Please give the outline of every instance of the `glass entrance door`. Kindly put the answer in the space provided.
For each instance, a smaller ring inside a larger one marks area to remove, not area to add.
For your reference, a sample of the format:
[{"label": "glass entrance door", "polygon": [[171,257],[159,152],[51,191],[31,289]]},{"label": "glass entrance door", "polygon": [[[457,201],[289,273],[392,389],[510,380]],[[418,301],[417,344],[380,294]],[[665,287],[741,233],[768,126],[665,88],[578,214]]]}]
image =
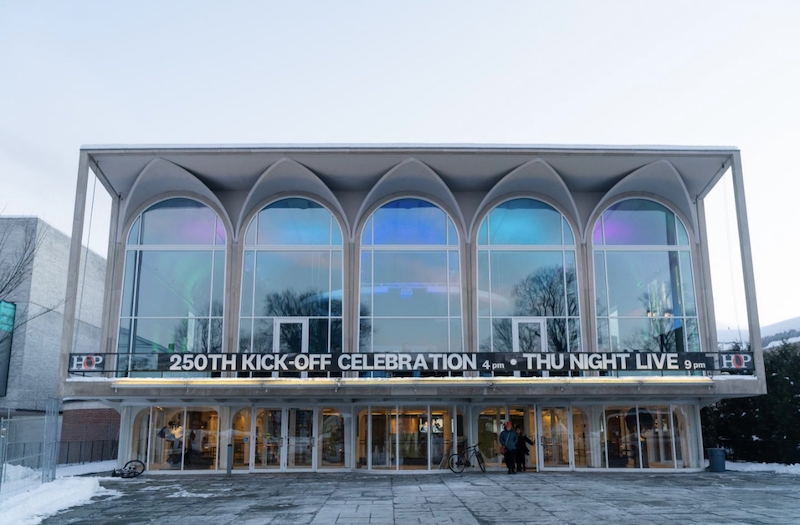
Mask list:
[{"label": "glass entrance door", "polygon": [[[308,319],[302,318],[275,318],[274,322],[273,339],[273,353],[308,353],[309,326]],[[273,372],[273,377],[307,377],[307,372],[298,373],[296,372]]]},{"label": "glass entrance door", "polygon": [[282,459],[285,455],[282,422],[284,421],[282,409],[257,409],[255,420],[255,432],[256,438],[255,445],[254,468],[259,469],[280,469],[283,463]]},{"label": "glass entrance door", "polygon": [[316,441],[314,438],[314,409],[288,409],[288,417],[287,452],[286,469],[312,469],[316,467],[314,459],[316,451]]},{"label": "glass entrance door", "polygon": [[571,455],[570,450],[569,427],[570,429],[569,412],[568,407],[542,407],[540,413],[541,420],[539,426],[541,432],[538,440],[538,449],[541,460],[540,465],[542,469],[558,469],[569,468]]}]

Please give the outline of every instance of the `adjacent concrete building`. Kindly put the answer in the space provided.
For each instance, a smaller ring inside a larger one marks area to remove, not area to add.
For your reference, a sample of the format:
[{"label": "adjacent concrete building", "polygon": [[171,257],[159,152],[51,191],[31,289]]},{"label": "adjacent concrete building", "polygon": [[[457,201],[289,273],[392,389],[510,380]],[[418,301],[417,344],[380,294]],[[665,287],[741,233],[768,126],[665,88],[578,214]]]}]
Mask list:
[{"label": "adjacent concrete building", "polygon": [[[589,469],[700,469],[703,463],[699,408],[720,398],[763,394],[765,386],[739,150],[719,147],[375,146],[86,147],[81,150],[73,239],[81,239],[88,174],[91,169],[113,198],[100,345],[85,344],[75,338],[76,302],[67,299],[61,346],[61,392],[67,400],[98,400],[121,410],[120,461],[140,458],[151,471],[261,471],[357,469],[391,471],[445,469],[451,454],[477,442],[491,467],[502,467],[497,439],[504,422],[510,421],[535,440],[526,466],[542,470]],[[752,353],[717,352],[704,199],[728,169],[733,177]],[[67,298],[76,298],[81,270],[79,241],[71,249]]]}]

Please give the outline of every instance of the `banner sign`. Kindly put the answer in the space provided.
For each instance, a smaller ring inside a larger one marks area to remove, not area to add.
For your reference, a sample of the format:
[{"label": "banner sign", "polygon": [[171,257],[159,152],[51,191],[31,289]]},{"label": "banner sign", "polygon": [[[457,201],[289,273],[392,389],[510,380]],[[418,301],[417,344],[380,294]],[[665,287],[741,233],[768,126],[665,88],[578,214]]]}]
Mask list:
[{"label": "banner sign", "polygon": [[8,377],[9,379],[11,352],[15,320],[16,308],[16,304],[0,300],[0,396],[7,396]]},{"label": "banner sign", "polygon": [[153,372],[234,372],[240,373],[259,372],[369,372],[373,371],[422,372],[515,372],[654,371],[701,371],[710,370],[736,372],[755,370],[752,353],[740,352],[714,353],[639,353],[635,352],[595,353],[335,353],[325,354],[303,353],[249,353],[229,354],[207,353],[105,354],[70,354],[70,372],[102,372],[106,370],[106,363],[116,357],[120,371]]}]

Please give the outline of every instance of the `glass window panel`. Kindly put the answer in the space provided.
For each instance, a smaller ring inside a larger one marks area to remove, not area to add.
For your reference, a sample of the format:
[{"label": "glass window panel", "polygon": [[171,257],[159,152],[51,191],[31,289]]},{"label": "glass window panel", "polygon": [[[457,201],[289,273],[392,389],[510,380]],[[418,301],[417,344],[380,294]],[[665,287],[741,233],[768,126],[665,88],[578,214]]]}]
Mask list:
[{"label": "glass window panel", "polygon": [[332,318],[330,321],[331,325],[330,348],[330,352],[334,353],[341,352],[343,347],[342,342],[343,341],[342,320],[341,318]]},{"label": "glass window panel", "polygon": [[582,352],[581,342],[580,321],[578,318],[571,318],[567,320],[568,324],[569,344],[569,352]]},{"label": "glass window panel", "polygon": [[256,244],[256,239],[257,221],[251,221],[251,222],[246,231],[245,240],[245,245],[252,246]]},{"label": "glass window panel", "polygon": [[367,222],[362,233],[362,245],[373,245],[373,219],[374,218],[370,217]]},{"label": "glass window panel", "polygon": [[342,293],[343,287],[342,272],[342,251],[331,251],[331,315],[342,315]]},{"label": "glass window panel", "polygon": [[222,353],[223,329],[223,320],[219,318],[211,318],[210,335],[210,339],[209,352],[214,353]]},{"label": "glass window panel", "polygon": [[479,351],[484,352],[492,352],[491,337],[491,319],[487,317],[481,317],[478,321],[478,331]]},{"label": "glass window panel", "polygon": [[134,345],[133,351],[137,353],[178,353],[194,351],[189,345],[190,333],[193,345],[196,337],[202,338],[202,327],[197,322],[196,317],[193,324],[189,325],[189,319],[139,319],[136,323]]},{"label": "glass window panel", "polygon": [[608,302],[606,281],[605,258],[605,252],[600,251],[595,253],[594,259],[595,263],[595,285],[596,303],[597,315],[602,316],[608,315]]},{"label": "glass window panel", "polygon": [[128,357],[127,355],[130,351],[130,335],[132,320],[128,319],[121,319],[118,337],[117,346],[118,357],[117,364],[117,377],[124,377],[127,375],[128,363]]},{"label": "glass window panel", "polygon": [[461,284],[459,266],[459,253],[456,251],[449,251],[448,256],[449,266],[448,270],[449,288],[448,293],[450,301],[449,311],[449,316],[461,316],[461,298],[460,294],[461,288]]},{"label": "glass window panel", "polygon": [[676,217],[677,232],[678,242],[679,245],[685,246],[689,245],[688,233],[680,220]]},{"label": "glass window panel", "polygon": [[639,450],[638,421],[635,407],[626,406],[622,407],[605,407],[605,423],[607,430],[607,444],[608,464],[609,468],[639,468]]},{"label": "glass window panel", "polygon": [[253,344],[252,351],[255,353],[270,353],[274,351],[273,337],[274,327],[274,318],[259,318],[254,319],[253,330]]},{"label": "glass window panel", "polygon": [[142,245],[214,245],[217,214],[202,203],[187,198],[177,198],[163,201],[152,206],[142,214]]},{"label": "glass window panel", "polygon": [[129,233],[127,243],[129,245],[139,245],[140,218],[137,217]]},{"label": "glass window panel", "polygon": [[564,277],[566,285],[567,299],[567,315],[572,316],[579,316],[579,300],[577,282],[577,273],[575,256],[575,252],[571,251],[564,251],[565,271]]},{"label": "glass window panel", "polygon": [[492,299],[489,276],[490,272],[489,265],[489,251],[478,251],[478,270],[477,274],[478,280],[478,309],[479,315],[490,315],[490,307]]},{"label": "glass window panel", "polygon": [[566,220],[562,218],[562,224],[564,235],[564,244],[570,246],[575,244],[574,237],[572,230],[569,224]]},{"label": "glass window panel", "polygon": [[331,214],[326,208],[310,200],[301,198],[288,198],[276,202],[268,206],[258,214],[258,223],[257,240],[259,245],[329,245],[331,241]]},{"label": "glass window panel", "polygon": [[373,305],[375,316],[447,316],[448,296],[447,252],[413,252],[387,251],[374,253],[375,264],[374,268]]},{"label": "glass window panel", "polygon": [[691,316],[696,316],[697,314],[694,291],[693,276],[691,261],[691,254],[688,252],[680,252],[680,273],[681,277],[682,293],[684,315]]},{"label": "glass window panel", "polygon": [[360,320],[359,333],[359,352],[373,352],[372,343],[372,321],[368,318],[363,318]]},{"label": "glass window panel", "polygon": [[493,340],[492,352],[513,352],[513,343],[512,322],[510,318],[492,318]]},{"label": "glass window panel", "polygon": [[683,336],[682,321],[678,318],[666,318],[618,319],[618,332],[621,351],[659,352],[672,352],[683,351]]},{"label": "glass window panel", "polygon": [[360,310],[360,315],[371,315],[372,311],[372,298],[373,294],[372,275],[372,252],[366,251],[361,253],[361,267]]},{"label": "glass window panel", "polygon": [[136,258],[137,252],[129,249],[126,254],[124,270],[123,289],[121,307],[121,316],[133,316],[133,300],[134,278],[136,271]]},{"label": "glass window panel", "polygon": [[224,246],[226,243],[226,234],[223,222],[218,216],[216,220],[215,243],[218,246]]},{"label": "glass window panel", "polygon": [[462,332],[462,326],[461,319],[450,319],[450,352],[459,352],[463,351]]},{"label": "glass window panel", "polygon": [[328,327],[329,319],[324,319],[314,318],[309,320],[309,336],[308,351],[311,353],[328,353]]},{"label": "glass window panel", "polygon": [[267,252],[261,251],[256,254],[255,291],[255,313],[259,315],[272,316],[297,316],[328,315],[330,252]]},{"label": "glass window panel", "polygon": [[550,318],[546,320],[547,340],[547,348],[549,352],[557,352],[561,353],[569,351],[568,344],[568,336],[566,319],[562,318]]},{"label": "glass window panel", "polygon": [[676,245],[675,219],[674,214],[662,205],[655,202],[643,199],[629,199],[614,205],[603,213],[603,222],[605,241],[607,245]]},{"label": "glass window panel", "polygon": [[204,470],[216,468],[217,450],[218,417],[216,411],[207,407],[187,409],[186,416],[185,445],[184,456],[184,470]]},{"label": "glass window panel", "polygon": [[609,338],[609,323],[608,319],[604,319],[598,318],[597,321],[598,339],[597,343],[598,351],[603,352],[608,352],[612,351]]},{"label": "glass window panel", "polygon": [[215,316],[219,316],[223,315],[225,276],[225,252],[217,250],[214,254],[214,271],[212,296],[211,315]]},{"label": "glass window panel", "polygon": [[673,311],[671,260],[668,252],[614,252],[606,252],[610,316],[645,316],[649,315],[660,316]]},{"label": "glass window panel", "polygon": [[239,344],[238,351],[243,353],[252,351],[252,326],[253,320],[250,318],[240,318],[239,335]]},{"label": "glass window panel", "polygon": [[139,273],[138,316],[185,317],[189,314],[208,317],[211,291],[211,271],[212,251],[146,251],[140,252],[141,269]]},{"label": "glass window panel", "polygon": [[343,243],[343,239],[341,229],[339,224],[335,217],[331,213],[331,229],[332,233],[331,244],[335,246],[341,246]]},{"label": "glass window panel", "polygon": [[561,223],[562,218],[560,213],[550,206],[542,202],[531,199],[516,199],[500,204],[489,213],[489,237],[492,245],[558,245],[562,244]]},{"label": "glass window panel", "polygon": [[686,324],[687,351],[692,352],[700,352],[701,350],[698,322],[696,318],[690,318],[685,320]]},{"label": "glass window panel", "polygon": [[417,408],[411,407],[403,407],[398,411],[396,422],[399,445],[399,469],[404,470],[428,470],[428,440],[430,432],[430,426],[428,420],[427,407],[422,406]]},{"label": "glass window panel", "polygon": [[373,336],[374,340],[373,351],[378,352],[448,352],[448,336],[449,328],[447,319],[413,318],[373,318],[374,329]]},{"label": "glass window panel", "polygon": [[347,450],[345,436],[346,432],[345,417],[338,409],[322,408],[322,422],[320,430],[319,465],[323,468],[344,468],[347,464],[346,458]]},{"label": "glass window panel", "polygon": [[593,232],[592,241],[594,246],[599,246],[604,244],[603,240],[602,231],[602,218],[596,222]]},{"label": "glass window panel", "polygon": [[458,235],[455,226],[452,221],[448,217],[447,222],[447,227],[448,245],[458,245]]},{"label": "glass window panel", "polygon": [[546,252],[542,251],[532,252],[512,252],[492,251],[491,256],[491,281],[492,315],[536,316],[559,315],[566,315],[562,252]]},{"label": "glass window panel", "polygon": [[255,252],[251,251],[246,251],[244,254],[243,271],[243,277],[241,295],[241,316],[253,316],[253,294],[254,264]]},{"label": "glass window panel", "polygon": [[444,212],[433,204],[417,199],[400,199],[386,204],[376,211],[373,216],[374,222],[374,243],[386,245],[402,244],[415,245],[445,245],[447,241],[447,218]]},{"label": "glass window panel", "polygon": [[484,219],[481,224],[479,230],[477,240],[478,245],[489,245],[488,238],[488,220]]}]

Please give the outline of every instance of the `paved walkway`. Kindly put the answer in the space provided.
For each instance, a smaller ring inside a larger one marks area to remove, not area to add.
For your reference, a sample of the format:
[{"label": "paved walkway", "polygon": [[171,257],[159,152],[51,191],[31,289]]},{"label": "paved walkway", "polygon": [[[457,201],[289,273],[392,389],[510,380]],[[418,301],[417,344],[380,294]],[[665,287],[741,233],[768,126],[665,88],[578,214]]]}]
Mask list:
[{"label": "paved walkway", "polygon": [[423,475],[386,475],[362,473],[328,474],[308,474],[173,476],[147,475],[132,480],[102,479],[101,485],[118,494],[98,496],[90,505],[74,508],[43,521],[43,525],[70,524],[141,524],[154,523],[174,525],[347,524],[458,524],[462,525],[509,524],[588,524],[605,523],[639,525],[648,524],[800,524],[800,476],[730,472],[722,473],[637,474],[627,473],[526,473],[510,476],[503,473],[438,473]]}]

